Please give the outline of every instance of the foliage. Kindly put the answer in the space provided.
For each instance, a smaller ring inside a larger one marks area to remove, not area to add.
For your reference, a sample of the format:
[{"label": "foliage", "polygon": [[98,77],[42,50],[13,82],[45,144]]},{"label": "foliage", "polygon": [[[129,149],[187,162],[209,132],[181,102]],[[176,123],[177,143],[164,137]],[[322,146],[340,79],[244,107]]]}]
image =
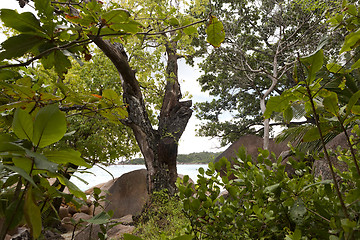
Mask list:
[{"label": "foliage", "polygon": [[[339,37],[337,32],[331,34],[325,23],[327,10],[323,8],[323,4],[315,5],[313,10],[301,8],[305,4],[301,1],[227,1],[217,0],[215,6],[214,13],[223,21],[226,34],[225,44],[216,49],[202,49],[205,53],[205,60],[199,65],[204,73],[198,80],[204,92],[208,90],[213,99],[197,104],[197,117],[206,121],[199,130],[199,134],[203,136],[221,137],[223,145],[237,140],[240,136],[248,134],[262,134],[262,111],[259,103],[268,99],[266,94],[279,95],[287,88],[296,84],[292,74],[293,61],[297,57],[297,53],[304,55],[310,54],[322,40],[326,36],[330,39],[329,50],[338,48]],[[337,4],[336,1],[325,5],[330,8]],[[276,123],[281,124],[288,123],[281,118]]]},{"label": "foliage", "polygon": [[[1,179],[1,207],[0,212],[1,216],[5,216],[5,222],[1,232],[1,239],[8,230],[14,228],[25,219],[29,227],[34,238],[39,238],[42,228],[42,218],[41,214],[50,209],[54,208],[54,199],[58,197],[63,197],[69,201],[73,200],[73,196],[85,200],[85,194],[80,190],[63,175],[71,173],[70,163],[78,166],[91,167],[80,157],[80,153],[72,149],[50,150],[46,147],[60,140],[66,132],[66,121],[64,113],[61,112],[56,104],[52,104],[37,110],[30,113],[19,108],[15,111],[12,124],[13,134],[2,133],[0,136],[1,145],[0,149],[1,155],[1,161],[0,168],[1,172],[7,172],[7,176]],[[67,186],[72,195],[64,194],[58,190],[60,184]],[[58,181],[51,186],[48,181],[49,178],[54,178]]]},{"label": "foliage", "polygon": [[[357,179],[349,177],[350,172],[344,172],[341,176],[347,176],[342,184],[342,188],[346,193],[346,201],[351,212],[352,219],[345,218],[338,198],[334,191],[334,183],[330,180],[315,179],[310,168],[304,162],[291,160],[290,163],[297,173],[290,178],[285,171],[285,165],[280,164],[281,158],[275,164],[267,159],[269,151],[261,151],[256,161],[252,160],[250,155],[246,155],[246,151],[242,148],[238,153],[238,159],[232,168],[225,158],[214,164],[210,162],[208,170],[200,169],[197,184],[187,183],[188,178],[184,178],[184,187],[179,181],[178,185],[185,213],[191,223],[189,231],[195,234],[195,239],[357,239],[360,235],[357,219],[360,206],[357,201],[353,202],[355,195],[359,193]],[[225,167],[227,171],[226,175],[220,177],[219,170]],[[226,190],[229,194],[222,194],[222,189]],[[355,165],[350,163],[350,168]]]},{"label": "foliage", "polygon": [[136,228],[133,234],[138,237],[130,236],[124,236],[124,239],[148,239],[161,240],[174,239],[180,240],[193,239],[190,236],[184,235],[184,231],[183,226],[189,223],[183,214],[181,205],[179,205],[179,199],[175,196],[170,196],[167,191],[161,191],[159,192],[154,192],[149,203],[143,212],[140,216],[136,221]]},{"label": "foliage", "polygon": [[[177,162],[181,164],[206,164],[215,159],[220,153],[206,152],[201,152],[197,153],[183,154],[178,154],[177,158]],[[126,164],[144,164],[144,159],[142,158],[136,158],[123,162]]]}]

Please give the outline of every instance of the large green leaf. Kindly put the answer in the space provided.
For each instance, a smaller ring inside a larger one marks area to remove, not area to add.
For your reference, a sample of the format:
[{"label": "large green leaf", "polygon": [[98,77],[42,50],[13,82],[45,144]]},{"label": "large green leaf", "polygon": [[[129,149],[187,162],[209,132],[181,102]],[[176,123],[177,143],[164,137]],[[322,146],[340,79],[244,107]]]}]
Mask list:
[{"label": "large green leaf", "polygon": [[39,21],[33,14],[29,12],[25,12],[20,14],[15,11],[16,10],[6,9],[1,9],[0,16],[0,17],[3,22],[5,26],[12,28],[18,31],[23,33],[26,32],[44,32],[40,25]]},{"label": "large green leaf", "polygon": [[57,179],[58,178],[60,182],[60,183],[68,187],[69,191],[76,197],[79,198],[83,198],[81,199],[86,200],[86,194],[79,189],[75,184],[69,181],[69,180],[62,176],[58,175]]},{"label": "large green leaf", "polygon": [[339,114],[338,97],[336,93],[334,92],[330,92],[332,93],[328,96],[324,98],[323,103],[325,109],[329,112],[335,116],[338,116]]},{"label": "large green leaf", "polygon": [[207,36],[207,40],[211,45],[215,47],[219,47],[221,43],[225,40],[225,31],[222,22],[218,20],[215,16],[210,16],[210,19],[209,24],[206,30]]},{"label": "large green leaf", "polygon": [[60,111],[57,105],[49,105],[39,110],[36,116],[34,124],[34,130],[32,142],[33,142],[34,146],[40,147],[44,147],[54,143],[58,141],[63,137],[66,132],[66,121],[65,114]]},{"label": "large green leaf", "polygon": [[24,54],[28,52],[36,46],[43,42],[43,38],[40,37],[35,35],[25,34],[21,34],[9,38],[2,43],[2,48],[6,51],[2,51],[0,54],[0,60],[9,59],[10,59],[23,56]]},{"label": "large green leaf", "polygon": [[72,149],[69,149],[67,150],[51,151],[44,153],[48,160],[59,164],[64,164],[71,163],[77,166],[84,166],[88,168],[91,168],[91,165],[87,164],[83,158],[81,158],[81,153]]},{"label": "large green leaf", "polygon": [[26,154],[34,159],[36,167],[39,169],[46,170],[54,173],[56,172],[58,168],[58,164],[48,161],[48,159],[43,155],[35,152],[29,151],[31,150],[26,150]]},{"label": "large green leaf", "polygon": [[105,20],[107,24],[118,23],[120,23],[128,21],[130,14],[127,10],[123,9],[115,9],[107,12],[102,15],[102,19],[104,19]]},{"label": "large green leaf", "polygon": [[32,193],[32,188],[30,187],[25,196],[24,213],[27,224],[27,226],[31,228],[31,233],[34,239],[38,239],[41,233],[42,227],[42,223],[41,212],[39,207],[36,203],[36,201]]},{"label": "large green leaf", "polygon": [[38,10],[39,14],[47,18],[52,19],[54,15],[53,13],[54,9],[51,5],[51,0],[36,0],[35,3],[35,8]]},{"label": "large green leaf", "polygon": [[353,107],[358,101],[360,97],[360,90],[358,91],[352,95],[346,107],[346,113],[347,115],[350,114],[351,111]]},{"label": "large green leaf", "polygon": [[110,215],[105,212],[101,212],[90,219],[84,221],[94,224],[104,224],[108,223],[111,218]]},{"label": "large green leaf", "polygon": [[25,111],[19,108],[15,111],[12,127],[14,132],[18,138],[23,139],[27,139],[32,142],[33,132],[33,121],[31,116]]},{"label": "large green leaf", "polygon": [[311,82],[315,79],[316,75],[317,72],[322,68],[324,59],[323,52],[323,50],[322,49],[307,57],[299,59],[305,65],[307,69],[308,77],[307,81],[310,83]]}]

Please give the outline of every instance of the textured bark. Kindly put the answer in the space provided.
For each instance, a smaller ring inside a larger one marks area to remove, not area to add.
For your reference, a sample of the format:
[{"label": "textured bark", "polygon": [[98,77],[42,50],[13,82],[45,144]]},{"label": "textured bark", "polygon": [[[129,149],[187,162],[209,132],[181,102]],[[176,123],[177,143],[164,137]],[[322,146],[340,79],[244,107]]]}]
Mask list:
[{"label": "textured bark", "polygon": [[176,49],[176,45],[167,46],[168,64],[167,69],[168,79],[159,120],[159,125],[157,131],[153,128],[149,119],[140,87],[135,75],[135,71],[132,70],[128,62],[126,55],[115,45],[106,40],[95,36],[91,37],[94,42],[105,54],[112,61],[119,73],[123,90],[123,95],[124,101],[128,106],[128,118],[123,122],[132,129],[141,151],[144,157],[146,166],[148,171],[148,181],[149,191],[159,190],[165,188],[170,190],[170,192],[174,192],[175,188],[175,183],[177,176],[176,163],[178,144],[180,138],[192,113],[191,107],[192,105],[191,101],[180,102],[181,96],[180,86],[177,79],[178,71]]}]

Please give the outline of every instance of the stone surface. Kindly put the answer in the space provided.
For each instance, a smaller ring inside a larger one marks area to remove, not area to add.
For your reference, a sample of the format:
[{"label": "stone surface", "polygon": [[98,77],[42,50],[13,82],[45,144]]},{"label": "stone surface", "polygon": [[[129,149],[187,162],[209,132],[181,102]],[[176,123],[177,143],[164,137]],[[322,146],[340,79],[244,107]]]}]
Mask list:
[{"label": "stone surface", "polygon": [[90,219],[91,218],[93,217],[88,214],[80,212],[81,213],[78,213],[74,214],[72,218],[77,222],[81,219],[86,220]]},{"label": "stone surface", "polygon": [[81,213],[85,213],[86,214],[91,215],[90,208],[86,205],[82,205],[79,210]]},{"label": "stone surface", "polygon": [[127,215],[121,218],[116,220],[117,221],[124,225],[128,225],[133,223],[133,216],[129,214],[130,215]]},{"label": "stone surface", "polygon": [[[80,231],[76,234],[74,239],[77,240],[82,240],[86,239],[97,240],[98,238],[97,236],[98,232],[101,232],[100,227],[99,225],[92,225],[90,228],[90,223],[84,230]],[[125,233],[131,233],[133,232],[135,228],[134,226],[129,226],[120,224],[115,226],[107,231],[108,239],[118,239]],[[91,238],[90,235],[90,231],[91,233]]]},{"label": "stone surface", "polygon": [[[325,159],[321,159],[314,162],[313,167],[314,176],[316,177],[320,177],[321,176],[323,180],[332,179],[332,177],[327,160]],[[326,145],[327,150],[336,150],[338,146],[339,146],[344,149],[349,149],[346,137],[344,133],[341,133],[334,138],[328,143]],[[346,171],[347,167],[345,163],[337,160],[337,156],[335,153],[330,155],[330,159],[334,167],[338,168],[341,171]],[[347,134],[352,135],[349,129]]]},{"label": "stone surface", "polygon": [[66,217],[69,217],[69,212],[67,207],[65,207],[61,206],[59,209],[59,215],[60,219],[62,219]]},{"label": "stone surface", "polygon": [[[124,174],[115,181],[112,184],[108,189],[108,194],[106,194],[106,201],[104,205],[105,211],[109,211],[110,210],[114,211],[113,218],[120,218],[127,215],[137,215],[141,213],[145,204],[149,200],[149,195],[147,189],[147,183],[146,179],[147,175],[147,171],[144,169],[140,169],[142,170],[137,170]],[[98,208],[95,214],[99,213],[102,210]]]}]

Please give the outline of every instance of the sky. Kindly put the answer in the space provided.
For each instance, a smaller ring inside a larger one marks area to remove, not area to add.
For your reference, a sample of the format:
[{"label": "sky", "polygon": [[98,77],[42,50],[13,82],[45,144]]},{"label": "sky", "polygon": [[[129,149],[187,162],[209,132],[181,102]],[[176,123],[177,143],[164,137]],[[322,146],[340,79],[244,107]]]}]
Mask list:
[{"label": "sky", "polygon": [[[180,140],[179,145],[178,154],[187,154],[195,152],[201,152],[205,151],[214,152],[218,152],[222,151],[227,147],[220,148],[220,140],[216,138],[212,139],[208,137],[200,137],[196,136],[196,130],[198,125],[201,124],[201,121],[195,117],[195,113],[194,112]],[[179,61],[179,77],[181,88],[182,93],[188,92],[192,97],[193,105],[197,102],[209,100],[210,96],[206,92],[202,92],[201,88],[196,79],[201,76],[201,71],[197,66],[193,67],[186,65],[184,61]],[[26,5],[22,10],[19,6],[17,0],[0,0],[0,8],[16,9],[20,12],[29,11],[33,11],[33,9]],[[0,42],[3,42],[6,38],[0,34]]]}]

